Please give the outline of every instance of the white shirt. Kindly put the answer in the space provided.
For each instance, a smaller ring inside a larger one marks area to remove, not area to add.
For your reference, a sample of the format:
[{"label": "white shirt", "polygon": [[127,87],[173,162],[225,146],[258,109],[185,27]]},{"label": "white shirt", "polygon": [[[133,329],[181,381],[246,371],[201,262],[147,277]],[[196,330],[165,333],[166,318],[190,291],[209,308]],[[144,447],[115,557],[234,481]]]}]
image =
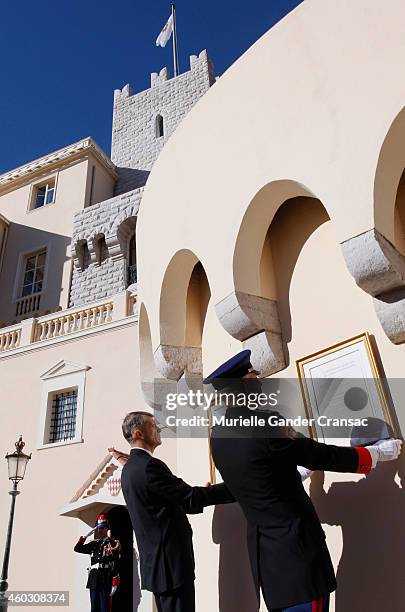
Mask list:
[{"label": "white shirt", "polygon": [[144,448],[140,447],[134,447],[134,450],[141,450],[147,453],[151,456],[153,456],[152,452]]}]

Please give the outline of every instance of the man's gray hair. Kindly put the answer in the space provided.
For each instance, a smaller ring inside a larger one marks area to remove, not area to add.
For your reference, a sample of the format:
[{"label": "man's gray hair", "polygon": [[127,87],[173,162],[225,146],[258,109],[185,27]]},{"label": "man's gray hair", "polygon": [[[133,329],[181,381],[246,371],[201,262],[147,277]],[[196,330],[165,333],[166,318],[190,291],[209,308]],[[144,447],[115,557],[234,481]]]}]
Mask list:
[{"label": "man's gray hair", "polygon": [[135,411],[127,414],[124,419],[122,425],[122,430],[124,438],[130,443],[132,442],[132,437],[133,431],[137,428],[141,428],[144,424],[147,417],[153,417],[153,414],[145,411]]}]

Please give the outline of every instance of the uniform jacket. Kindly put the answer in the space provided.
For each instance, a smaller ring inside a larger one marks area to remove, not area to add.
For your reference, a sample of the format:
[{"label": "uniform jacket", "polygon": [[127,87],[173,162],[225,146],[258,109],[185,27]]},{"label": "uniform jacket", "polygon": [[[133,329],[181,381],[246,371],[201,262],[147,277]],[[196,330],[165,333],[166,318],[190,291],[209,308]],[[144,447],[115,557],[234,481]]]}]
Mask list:
[{"label": "uniform jacket", "polygon": [[128,461],[123,468],[121,479],[123,493],[136,537],[140,559],[141,587],[155,593],[162,593],[179,587],[187,581],[194,579],[194,558],[192,540],[192,530],[186,514],[201,513],[205,506],[235,501],[224,484],[207,487],[192,487],[173,474],[165,463],[140,449],[132,449]]},{"label": "uniform jacket", "polygon": [[85,538],[81,537],[74,548],[75,552],[87,554],[91,555],[91,565],[100,564],[102,567],[94,568],[90,568],[87,581],[86,588],[104,592],[108,595],[111,590],[113,577],[119,572],[119,553],[115,552],[111,555],[105,555],[104,547],[108,543],[109,538],[91,540],[85,544]]},{"label": "uniform jacket", "polygon": [[[296,465],[300,465],[315,470],[326,470],[342,472],[367,472],[371,467],[371,459],[367,450],[323,444],[295,434],[272,437],[274,433],[251,430],[241,435],[241,428],[217,426],[212,429],[211,446],[214,462],[229,490],[240,504],[248,522],[248,546],[252,571],[258,595],[261,586],[268,609],[284,608],[313,600],[336,589],[335,575],[325,540],[325,535],[312,503],[303,486]],[[226,417],[251,416],[252,410],[234,407],[227,410]],[[268,419],[269,414],[254,412]]]}]

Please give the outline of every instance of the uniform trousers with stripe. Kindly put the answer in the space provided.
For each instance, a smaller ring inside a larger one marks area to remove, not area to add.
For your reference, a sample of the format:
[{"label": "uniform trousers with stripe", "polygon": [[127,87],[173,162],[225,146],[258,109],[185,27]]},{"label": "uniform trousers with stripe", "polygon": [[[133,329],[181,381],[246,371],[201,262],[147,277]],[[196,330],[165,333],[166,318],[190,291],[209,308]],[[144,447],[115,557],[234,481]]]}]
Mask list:
[{"label": "uniform trousers with stripe", "polygon": [[329,612],[329,595],[326,596],[314,601],[285,608],[281,608],[276,610],[272,610],[271,612]]},{"label": "uniform trousers with stripe", "polygon": [[91,612],[111,612],[112,606],[112,598],[106,592],[90,589]]}]

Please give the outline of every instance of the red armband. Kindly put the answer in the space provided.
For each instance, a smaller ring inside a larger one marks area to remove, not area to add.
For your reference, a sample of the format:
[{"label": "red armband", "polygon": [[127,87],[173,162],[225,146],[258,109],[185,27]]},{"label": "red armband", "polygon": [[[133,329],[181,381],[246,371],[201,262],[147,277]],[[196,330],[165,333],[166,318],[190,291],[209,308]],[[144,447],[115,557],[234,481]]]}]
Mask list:
[{"label": "red armband", "polygon": [[356,473],[366,474],[370,472],[372,468],[372,458],[370,453],[367,448],[361,447],[354,447],[358,455],[358,467]]},{"label": "red armband", "polygon": [[78,543],[82,543],[85,542],[86,538],[85,536],[80,536]]},{"label": "red armband", "polygon": [[112,577],[112,584],[113,588],[115,586],[119,586],[120,582],[120,578],[119,575]]}]

